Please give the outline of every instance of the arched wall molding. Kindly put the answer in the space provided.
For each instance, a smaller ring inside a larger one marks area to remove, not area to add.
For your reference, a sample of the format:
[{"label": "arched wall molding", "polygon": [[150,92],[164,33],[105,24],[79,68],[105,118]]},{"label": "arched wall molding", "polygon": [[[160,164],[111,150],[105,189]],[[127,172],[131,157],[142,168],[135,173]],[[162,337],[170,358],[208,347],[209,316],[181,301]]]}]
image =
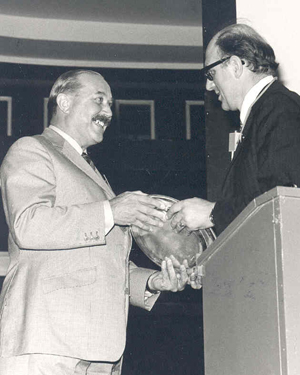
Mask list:
[{"label": "arched wall molding", "polygon": [[202,27],[162,25],[148,25],[123,23],[113,23],[71,20],[47,19],[14,16],[0,15],[0,25],[1,23],[0,35],[2,36],[27,39],[76,42],[108,43],[125,44],[135,44],[175,46],[202,46]]},{"label": "arched wall molding", "polygon": [[125,61],[101,61],[87,60],[57,59],[44,58],[34,57],[12,56],[0,55],[0,62],[6,63],[10,63],[38,65],[64,66],[69,67],[76,67],[99,68],[110,68],[133,69],[154,69],[187,70],[198,70],[203,67],[203,63],[187,63],[173,62],[175,63],[167,62],[149,62],[145,61],[141,62],[131,61],[123,62]]},{"label": "arched wall molding", "polygon": [[0,62],[7,62],[28,64],[51,65],[87,67],[132,68],[153,69],[201,69],[203,65],[202,60],[202,27],[190,26],[126,24],[88,21],[49,19],[0,15],[0,37],[1,41]]}]

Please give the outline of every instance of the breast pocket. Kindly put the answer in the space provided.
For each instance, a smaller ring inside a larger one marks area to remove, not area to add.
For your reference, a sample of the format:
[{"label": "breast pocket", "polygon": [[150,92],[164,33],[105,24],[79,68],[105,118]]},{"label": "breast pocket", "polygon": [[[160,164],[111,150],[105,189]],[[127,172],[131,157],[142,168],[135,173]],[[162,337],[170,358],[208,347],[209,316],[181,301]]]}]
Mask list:
[{"label": "breast pocket", "polygon": [[80,269],[73,272],[53,277],[45,278],[42,280],[43,288],[44,293],[46,294],[60,289],[73,288],[89,285],[95,283],[97,276],[97,267],[90,268]]}]

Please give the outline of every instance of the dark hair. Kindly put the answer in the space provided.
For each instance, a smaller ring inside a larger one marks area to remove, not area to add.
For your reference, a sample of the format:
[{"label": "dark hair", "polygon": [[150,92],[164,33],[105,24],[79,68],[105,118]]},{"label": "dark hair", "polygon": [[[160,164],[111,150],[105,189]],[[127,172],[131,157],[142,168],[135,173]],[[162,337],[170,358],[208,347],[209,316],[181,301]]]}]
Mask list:
[{"label": "dark hair", "polygon": [[279,64],[275,60],[275,55],[272,48],[254,29],[247,25],[243,24],[234,24],[224,28],[224,29],[218,32],[215,37],[215,44],[219,49],[222,55],[222,57],[235,55],[244,60],[250,70],[255,73],[263,73],[275,75]]},{"label": "dark hair", "polygon": [[83,74],[93,74],[98,75],[102,77],[99,73],[91,70],[72,70],[62,74],[55,82],[52,88],[49,96],[48,105],[48,111],[50,120],[56,113],[57,107],[57,100],[56,102],[57,96],[61,93],[73,93],[77,91],[82,88],[82,84],[78,77]]}]

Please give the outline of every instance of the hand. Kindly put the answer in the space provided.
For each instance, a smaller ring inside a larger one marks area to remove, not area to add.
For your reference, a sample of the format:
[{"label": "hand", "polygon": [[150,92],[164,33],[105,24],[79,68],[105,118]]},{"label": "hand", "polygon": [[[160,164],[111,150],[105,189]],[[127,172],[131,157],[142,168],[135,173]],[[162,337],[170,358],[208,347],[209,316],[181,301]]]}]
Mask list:
[{"label": "hand", "polygon": [[173,229],[178,232],[182,230],[185,226],[188,231],[193,231],[208,228],[213,226],[213,224],[209,218],[211,212],[215,205],[215,203],[203,199],[197,198],[192,198],[177,202],[171,206],[167,213],[167,218],[171,220],[171,225]]},{"label": "hand", "polygon": [[189,272],[189,277],[188,284],[194,289],[201,289],[202,287],[202,276],[201,276],[197,267],[196,267],[192,269],[191,268],[191,272]]},{"label": "hand", "polygon": [[[173,292],[182,291],[185,287],[188,281],[188,276],[186,267],[183,263],[181,266],[174,256],[169,257],[171,258],[166,257],[162,262],[161,267],[161,271],[153,274],[149,277],[148,282],[149,289],[155,291],[171,291]],[[175,270],[174,265],[179,265],[179,269]],[[187,266],[187,261],[184,262]]]},{"label": "hand", "polygon": [[162,227],[164,222],[166,219],[166,208],[162,201],[153,198],[139,191],[133,192],[126,192],[110,200],[110,204],[115,224],[120,225],[134,225],[139,228],[147,231],[151,231],[151,226],[155,226]]},{"label": "hand", "polygon": [[132,225],[131,228],[131,233],[134,235],[141,236],[139,237],[149,234],[149,230],[145,230],[140,228],[135,225]]},{"label": "hand", "polygon": [[[200,269],[197,267],[190,268],[187,260],[184,260],[183,263],[184,267],[185,266],[188,277],[188,281],[187,284],[191,286],[194,289],[200,289],[202,286],[202,277],[200,273]],[[180,266],[180,264],[176,258],[172,256],[170,257],[173,257],[173,264],[175,268],[179,268]]]}]

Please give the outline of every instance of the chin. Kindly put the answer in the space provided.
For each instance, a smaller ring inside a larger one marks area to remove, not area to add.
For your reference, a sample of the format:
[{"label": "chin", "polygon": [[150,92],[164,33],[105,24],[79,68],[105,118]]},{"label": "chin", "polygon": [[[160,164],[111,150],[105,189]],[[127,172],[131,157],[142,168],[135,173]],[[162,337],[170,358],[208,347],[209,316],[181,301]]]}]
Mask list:
[{"label": "chin", "polygon": [[101,143],[103,141],[104,133],[103,131],[103,133],[99,133],[95,134],[93,138],[94,140],[95,144]]},{"label": "chin", "polygon": [[232,111],[234,110],[229,104],[227,101],[222,101],[221,104],[222,109],[225,111]]},{"label": "chin", "polygon": [[102,142],[103,140],[103,135],[102,137],[98,137],[98,138],[95,143],[98,144]]},{"label": "chin", "polygon": [[229,111],[232,110],[228,107],[230,106],[224,105],[222,104],[221,106],[224,111]]}]

